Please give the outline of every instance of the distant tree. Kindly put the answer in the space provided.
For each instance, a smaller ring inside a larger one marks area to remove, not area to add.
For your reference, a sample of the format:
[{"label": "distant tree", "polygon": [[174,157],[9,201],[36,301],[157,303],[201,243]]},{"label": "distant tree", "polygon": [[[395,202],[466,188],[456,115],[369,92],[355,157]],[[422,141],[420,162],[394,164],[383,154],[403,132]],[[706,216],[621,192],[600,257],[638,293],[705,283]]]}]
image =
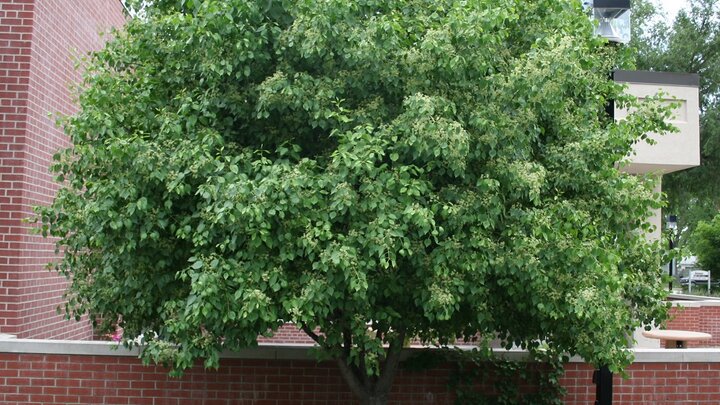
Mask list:
[{"label": "distant tree", "polygon": [[664,319],[658,245],[644,239],[649,214],[660,204],[651,179],[624,174],[615,167],[646,132],[666,130],[667,111],[655,103],[636,104],[627,120],[615,122],[604,115],[610,98],[630,108],[634,105],[608,77],[623,55],[593,35],[593,28],[578,2],[542,0],[429,1],[303,1],[181,0],[156,2],[94,57],[79,99],[80,111],[64,123],[74,146],[58,155],[54,169],[63,185],[52,206],[38,209],[45,233],[58,237],[62,258],[56,267],[71,278],[67,314],[112,322],[121,317],[126,339],[142,336],[145,358],[182,370],[201,358],[206,366],[217,366],[220,352],[255,345],[258,334],[267,334],[290,320],[316,341],[325,357],[334,359],[353,392],[366,404],[385,404],[407,338],[443,345],[480,332],[531,349],[541,344],[617,369],[630,362],[626,338],[640,323]]},{"label": "distant tree", "polygon": [[720,210],[720,108],[720,32],[720,0],[691,0],[689,10],[681,10],[670,26],[656,16],[657,11],[646,1],[634,3],[641,17],[637,20],[634,44],[637,50],[637,65],[639,69],[696,73],[700,74],[701,122],[701,166],[666,175],[663,179],[663,190],[667,193],[669,204],[665,212],[678,214],[680,227],[688,236],[699,221],[712,219]]},{"label": "distant tree", "polygon": [[692,236],[691,242],[691,246],[698,259],[698,263],[703,270],[710,270],[714,279],[720,278],[720,213],[711,220],[707,222],[703,221],[699,222],[695,231]]}]

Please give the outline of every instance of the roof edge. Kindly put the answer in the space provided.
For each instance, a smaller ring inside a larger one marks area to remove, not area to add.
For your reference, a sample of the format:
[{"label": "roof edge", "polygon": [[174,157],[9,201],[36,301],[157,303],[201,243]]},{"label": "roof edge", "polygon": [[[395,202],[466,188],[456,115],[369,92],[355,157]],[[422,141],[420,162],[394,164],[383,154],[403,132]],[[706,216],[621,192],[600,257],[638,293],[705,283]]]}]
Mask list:
[{"label": "roof edge", "polygon": [[615,70],[612,75],[613,80],[617,82],[636,83],[659,84],[694,87],[699,87],[699,74],[693,73],[668,72],[646,71]]}]

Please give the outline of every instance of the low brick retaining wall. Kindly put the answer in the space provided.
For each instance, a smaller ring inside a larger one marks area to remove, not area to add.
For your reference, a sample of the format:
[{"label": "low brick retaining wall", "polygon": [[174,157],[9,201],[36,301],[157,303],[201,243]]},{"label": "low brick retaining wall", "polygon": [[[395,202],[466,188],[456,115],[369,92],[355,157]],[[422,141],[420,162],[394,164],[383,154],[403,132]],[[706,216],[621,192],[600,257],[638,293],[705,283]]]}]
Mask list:
[{"label": "low brick retaining wall", "polygon": [[720,301],[675,301],[670,311],[671,318],[666,324],[666,329],[684,330],[702,332],[708,333],[712,335],[712,339],[707,341],[695,342],[689,342],[687,347],[720,347]]},{"label": "low brick retaining wall", "polygon": [[[18,340],[0,340],[0,403],[9,405],[22,404],[137,404],[208,405],[221,404],[284,405],[288,404],[315,405],[354,404],[353,398],[333,362],[315,362],[310,356],[307,345],[265,345],[223,357],[219,370],[205,370],[199,367],[187,371],[183,378],[171,378],[163,367],[142,365],[134,353],[124,349],[112,350],[111,344],[104,342]],[[720,404],[720,349],[637,349],[635,363],[628,369],[629,379],[614,377],[614,400],[616,404]],[[449,366],[442,366],[420,371],[401,370],[395,382],[390,404],[452,404],[455,398],[448,388]],[[595,398],[595,387],[592,383],[592,367],[574,358],[567,366],[562,382],[567,391],[565,404],[592,405]],[[524,352],[509,352],[510,357],[523,358]]]},{"label": "low brick retaining wall", "polygon": [[[613,379],[613,403],[619,405],[638,405],[642,404],[665,405],[690,404],[720,404],[720,362],[700,362],[696,363],[678,362],[666,362],[648,363],[636,362],[627,369],[628,379],[624,379],[616,374]],[[568,391],[563,403],[581,405],[593,405],[595,398],[595,386],[590,384],[593,370],[587,365],[582,363],[571,363],[566,366],[565,376],[562,380],[562,384]],[[714,352],[706,358],[720,360],[720,353]]]}]

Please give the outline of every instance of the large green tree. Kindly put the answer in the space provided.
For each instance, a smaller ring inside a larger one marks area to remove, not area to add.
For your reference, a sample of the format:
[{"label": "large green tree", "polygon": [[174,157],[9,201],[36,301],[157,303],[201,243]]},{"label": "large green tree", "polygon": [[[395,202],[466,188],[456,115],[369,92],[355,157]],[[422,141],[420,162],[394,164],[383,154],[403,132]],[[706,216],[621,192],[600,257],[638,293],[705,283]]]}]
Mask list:
[{"label": "large green tree", "polygon": [[365,404],[385,403],[404,343],[412,337],[434,344],[451,344],[458,336],[497,335],[507,343],[533,348],[540,344],[618,368],[628,363],[627,336],[640,323],[663,319],[662,290],[656,245],[645,240],[646,216],[660,205],[651,180],[624,174],[615,167],[646,132],[664,130],[665,110],[651,103],[636,107],[626,121],[614,122],[604,114],[609,99],[632,104],[608,77],[623,55],[593,35],[593,26],[578,2],[507,0],[303,1],[185,0],[155,2],[93,57],[79,98],[80,111],[63,123],[74,145],[59,155],[54,169],[64,184],[52,206],[38,210],[45,232],[58,237],[63,256],[56,267],[72,278],[67,312],[112,322],[121,318],[126,339],[143,335],[144,357],[183,369],[201,357],[207,366],[217,366],[220,352],[254,345],[257,337],[289,321],[302,328],[337,365],[353,391]]},{"label": "large green tree", "polygon": [[720,0],[691,0],[687,9],[681,11],[670,24],[657,16],[660,11],[644,0],[637,3],[640,18],[637,21],[634,43],[637,53],[637,65],[639,69],[663,71],[696,73],[700,74],[701,128],[701,166],[665,175],[663,181],[663,189],[668,195],[668,205],[666,212],[678,214],[681,229],[686,236],[691,233],[699,221],[707,221],[713,218],[720,210]]},{"label": "large green tree", "polygon": [[710,221],[700,221],[692,236],[691,243],[693,251],[697,254],[698,261],[702,269],[711,271],[713,278],[717,279],[720,272],[720,213]]}]

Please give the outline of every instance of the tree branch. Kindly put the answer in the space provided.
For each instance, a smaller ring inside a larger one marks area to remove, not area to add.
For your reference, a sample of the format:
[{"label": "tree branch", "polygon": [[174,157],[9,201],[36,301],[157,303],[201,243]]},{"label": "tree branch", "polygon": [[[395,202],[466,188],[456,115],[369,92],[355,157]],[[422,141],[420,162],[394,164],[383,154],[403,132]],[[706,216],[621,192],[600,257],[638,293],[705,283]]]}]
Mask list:
[{"label": "tree branch", "polygon": [[352,336],[350,331],[346,328],[342,331],[343,337],[343,351],[346,358],[349,358],[351,353],[352,340]]},{"label": "tree branch", "polygon": [[[352,365],[350,361],[352,346],[352,333],[350,329],[344,328],[342,333],[343,339],[342,357],[337,360],[341,373],[350,386],[351,390],[360,398],[365,398],[373,393],[374,389],[368,380],[366,370],[363,368]],[[361,364],[364,368],[364,359],[361,354],[360,360]]]},{"label": "tree branch", "polygon": [[360,354],[358,357],[358,361],[359,365],[356,367],[349,363],[352,347],[352,331],[348,328],[343,329],[344,348],[344,352],[348,365],[365,388],[371,389],[371,383],[368,378],[366,369],[365,356],[365,350],[358,347]]},{"label": "tree branch", "polygon": [[305,323],[301,323],[301,329],[314,341],[319,345],[322,346],[322,345],[320,341],[320,336],[318,335],[305,324]]},{"label": "tree branch", "polygon": [[340,371],[353,393],[359,398],[365,398],[369,395],[369,391],[363,385],[360,379],[357,375],[347,363],[345,358],[340,358],[336,360],[340,370]]},{"label": "tree branch", "polygon": [[387,355],[382,368],[380,377],[377,384],[375,391],[380,395],[386,396],[389,392],[391,387],[399,365],[406,333],[405,330],[401,330],[395,338],[389,344]]},{"label": "tree branch", "polygon": [[[366,398],[370,393],[370,387],[364,385],[363,377],[365,373],[350,364],[349,364],[352,342],[351,332],[347,329],[343,331],[343,339],[344,343],[341,351],[342,355],[336,360],[342,375],[355,395],[360,398]],[[329,349],[321,343],[321,337],[311,329],[304,323],[300,323],[301,328],[312,340],[325,349]]]}]

